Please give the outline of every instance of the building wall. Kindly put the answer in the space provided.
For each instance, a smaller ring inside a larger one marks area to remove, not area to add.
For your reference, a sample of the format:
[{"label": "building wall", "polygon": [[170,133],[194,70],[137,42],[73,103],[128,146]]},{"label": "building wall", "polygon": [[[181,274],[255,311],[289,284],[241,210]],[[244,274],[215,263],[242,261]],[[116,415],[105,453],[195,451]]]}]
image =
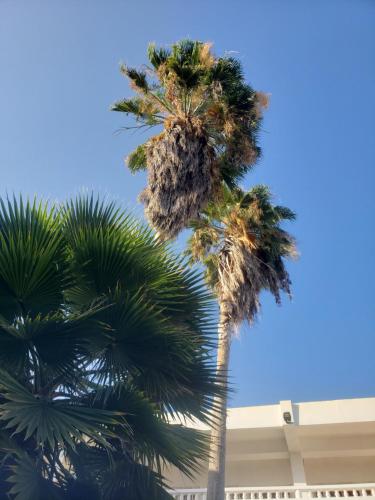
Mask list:
[{"label": "building wall", "polygon": [[207,467],[204,467],[201,472],[194,475],[194,479],[191,479],[182,474],[181,472],[174,468],[170,468],[163,473],[167,479],[169,485],[175,489],[176,488],[188,489],[193,488],[207,488]]},{"label": "building wall", "polygon": [[370,483],[375,481],[375,457],[337,457],[333,458],[316,458],[304,459],[305,470],[307,483],[312,485],[317,484],[334,484],[357,483]]},{"label": "building wall", "polygon": [[[263,486],[284,486],[293,484],[290,463],[288,459],[277,459],[275,460],[261,460],[257,461],[253,460],[230,461],[226,467],[226,486],[230,487]],[[207,468],[204,468],[200,473],[195,476],[193,480],[186,477],[178,471],[174,469],[169,470],[166,474],[170,483],[176,488],[205,488],[207,484]]]},{"label": "building wall", "polygon": [[[295,404],[290,401],[281,401],[279,405],[271,405],[259,407],[235,408],[229,410],[227,424],[226,487],[258,487],[343,484],[358,483],[375,483],[375,398],[302,403]],[[174,488],[205,488],[207,484],[207,464],[204,464],[201,472],[192,480],[185,477],[175,469],[166,473],[170,485]],[[193,422],[192,426],[209,432],[209,428],[202,424]]]},{"label": "building wall", "polygon": [[226,471],[226,484],[228,487],[255,486],[275,486],[292,485],[293,481],[291,471],[290,463],[288,459],[281,459],[277,460],[271,460],[230,462],[227,466]]}]

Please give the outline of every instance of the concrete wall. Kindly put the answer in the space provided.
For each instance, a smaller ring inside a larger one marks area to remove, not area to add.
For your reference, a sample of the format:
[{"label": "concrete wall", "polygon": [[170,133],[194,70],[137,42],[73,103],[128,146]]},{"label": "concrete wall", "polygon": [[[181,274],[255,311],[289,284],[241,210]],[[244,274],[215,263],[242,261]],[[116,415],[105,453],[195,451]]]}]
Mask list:
[{"label": "concrete wall", "polygon": [[284,459],[282,460],[243,461],[239,462],[230,462],[227,467],[226,472],[226,486],[230,487],[253,486],[274,486],[293,485],[290,463],[288,459]]},{"label": "concrete wall", "polygon": [[168,484],[174,488],[189,488],[207,488],[207,469],[208,468],[204,467],[199,474],[195,474],[194,479],[190,479],[182,474],[181,472],[174,468],[171,468],[163,472],[168,481]]},{"label": "concrete wall", "polygon": [[305,470],[307,483],[311,485],[318,484],[334,484],[357,483],[370,483],[375,481],[375,457],[337,457],[333,458],[322,458],[304,459]]},{"label": "concrete wall", "polygon": [[[279,405],[270,405],[257,407],[233,408],[228,411],[226,482],[227,487],[287,486],[342,484],[375,482],[375,398],[302,403],[293,403],[289,401],[281,401]],[[207,484],[207,463],[193,481],[174,470],[167,473],[170,484],[175,488],[205,488]],[[197,422],[191,426],[209,431],[207,427]]]},{"label": "concrete wall", "polygon": [[[231,461],[227,464],[226,471],[226,486],[230,487],[253,486],[281,486],[293,484],[290,463],[288,459],[279,459],[281,460],[239,461]],[[203,470],[191,480],[183,476],[179,471],[170,469],[166,474],[170,482],[174,488],[205,488],[207,485],[207,473],[206,469]]]}]

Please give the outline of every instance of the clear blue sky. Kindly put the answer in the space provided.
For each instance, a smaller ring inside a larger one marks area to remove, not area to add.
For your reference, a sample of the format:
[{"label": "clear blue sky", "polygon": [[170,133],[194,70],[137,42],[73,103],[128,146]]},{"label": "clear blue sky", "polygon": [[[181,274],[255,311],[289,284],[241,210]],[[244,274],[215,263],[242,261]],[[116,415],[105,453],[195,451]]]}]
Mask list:
[{"label": "clear blue sky", "polygon": [[216,52],[235,51],[243,63],[247,77],[254,87],[272,94],[271,105],[264,122],[261,139],[264,155],[253,174],[246,177],[246,186],[260,182],[269,184],[276,195],[276,202],[286,204],[298,212],[298,220],[291,228],[298,240],[302,258],[289,266],[294,284],[294,298],[279,308],[265,296],[262,314],[255,328],[242,328],[240,340],[234,342],[231,368],[232,382],[236,389],[231,405],[272,403],[286,398],[297,401],[369,396],[375,396],[374,231],[375,83],[375,0],[191,0],[187,1],[171,0],[0,0],[0,146],[1,192],[19,192],[61,200],[85,187],[108,194],[128,207],[136,207],[137,194],[146,181],[143,175],[133,177],[124,169],[123,158],[143,136],[113,133],[124,124],[122,116],[108,111],[111,102],[128,94],[127,84],[117,70],[120,60],[135,66],[145,62],[145,49],[150,40],[164,45],[185,37],[214,41]]}]

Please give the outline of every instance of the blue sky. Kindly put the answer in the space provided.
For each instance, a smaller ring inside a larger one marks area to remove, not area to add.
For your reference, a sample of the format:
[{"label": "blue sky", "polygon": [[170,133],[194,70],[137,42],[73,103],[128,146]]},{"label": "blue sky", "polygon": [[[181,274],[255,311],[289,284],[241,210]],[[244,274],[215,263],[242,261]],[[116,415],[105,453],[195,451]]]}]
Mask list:
[{"label": "blue sky", "polygon": [[106,194],[142,214],[135,198],[146,181],[143,175],[131,176],[124,167],[123,158],[144,136],[130,133],[115,133],[124,123],[122,116],[108,111],[112,102],[130,93],[118,69],[120,60],[135,66],[144,63],[146,46],[151,41],[164,45],[186,37],[213,41],[217,55],[231,50],[241,59],[248,79],[255,88],[271,94],[271,105],[265,117],[261,139],[264,155],[253,173],[244,180],[245,187],[259,182],[269,184],[278,203],[286,204],[298,213],[298,221],[288,228],[296,235],[301,253],[300,261],[289,265],[294,285],[294,298],[278,308],[269,297],[263,296],[263,312],[254,328],[243,327],[232,351],[231,376],[235,390],[231,406],[270,403],[285,399],[297,401],[375,396],[374,232],[375,86],[375,2],[371,0],[193,0],[187,1],[106,0],[0,0],[0,193],[15,192],[61,200],[85,188]]}]

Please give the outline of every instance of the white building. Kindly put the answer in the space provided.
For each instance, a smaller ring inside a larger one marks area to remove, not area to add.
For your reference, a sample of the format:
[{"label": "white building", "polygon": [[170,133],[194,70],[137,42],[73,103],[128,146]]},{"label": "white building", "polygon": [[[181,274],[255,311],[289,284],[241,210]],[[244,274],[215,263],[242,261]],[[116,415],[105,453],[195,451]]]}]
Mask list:
[{"label": "white building", "polygon": [[[226,500],[254,500],[286,498],[357,497],[375,498],[375,398],[299,403],[284,401],[274,405],[234,408],[228,411],[227,427]],[[200,475],[192,481],[176,471],[170,471],[169,479],[174,491],[175,498],[179,500],[204,500],[207,481],[207,464],[204,464]]]}]

